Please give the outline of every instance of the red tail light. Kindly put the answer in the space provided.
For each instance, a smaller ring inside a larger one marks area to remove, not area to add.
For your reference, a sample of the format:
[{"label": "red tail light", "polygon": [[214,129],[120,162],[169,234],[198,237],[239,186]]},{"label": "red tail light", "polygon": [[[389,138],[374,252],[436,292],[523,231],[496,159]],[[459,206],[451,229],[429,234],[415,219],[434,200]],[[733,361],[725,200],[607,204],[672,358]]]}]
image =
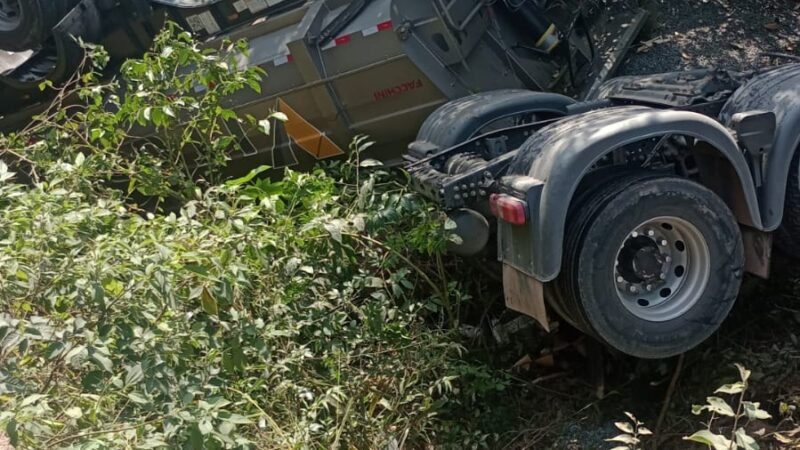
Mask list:
[{"label": "red tail light", "polygon": [[523,225],[527,223],[527,206],[526,202],[511,196],[503,194],[492,194],[490,198],[490,208],[493,215],[504,221],[514,225]]}]

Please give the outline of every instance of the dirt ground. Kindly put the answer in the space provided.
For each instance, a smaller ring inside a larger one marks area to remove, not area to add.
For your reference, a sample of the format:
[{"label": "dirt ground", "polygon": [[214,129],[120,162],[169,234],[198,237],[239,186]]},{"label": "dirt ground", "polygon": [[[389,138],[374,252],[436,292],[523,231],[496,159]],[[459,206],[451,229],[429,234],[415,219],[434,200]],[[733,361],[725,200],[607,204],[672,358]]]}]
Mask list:
[{"label": "dirt ground", "polygon": [[779,53],[798,54],[800,43],[800,3],[796,0],[644,0],[654,14],[643,36],[643,42],[632,50],[631,55],[621,67],[621,74],[631,75],[673,71],[691,68],[716,67],[740,70],[750,69],[770,62],[763,53]]}]

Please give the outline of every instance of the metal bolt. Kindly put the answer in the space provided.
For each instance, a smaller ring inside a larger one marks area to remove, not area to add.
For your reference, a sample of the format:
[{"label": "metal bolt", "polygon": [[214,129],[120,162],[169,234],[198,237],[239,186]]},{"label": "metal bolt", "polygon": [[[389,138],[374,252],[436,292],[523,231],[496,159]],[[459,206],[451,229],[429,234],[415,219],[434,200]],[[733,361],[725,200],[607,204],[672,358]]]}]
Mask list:
[{"label": "metal bolt", "polygon": [[456,185],[454,188],[454,190],[455,192],[459,192],[460,191],[460,187]]},{"label": "metal bolt", "polygon": [[664,239],[663,238],[660,242],[661,247],[662,246],[666,246],[668,245],[668,241]]},{"label": "metal bolt", "polygon": [[647,232],[648,236],[652,237],[653,235],[654,237],[655,233],[653,230],[648,230]]},{"label": "metal bolt", "polygon": [[622,276],[618,276],[617,278],[617,282],[619,283],[623,283],[624,282],[624,278]]},{"label": "metal bolt", "polygon": [[672,261],[672,258],[670,256],[666,256],[665,259],[666,262],[668,263]]},{"label": "metal bolt", "polygon": [[461,195],[457,194],[456,195],[455,193],[454,198],[457,200],[461,199]]},{"label": "metal bolt", "polygon": [[634,238],[638,237],[639,233],[635,231],[631,233],[631,237]]},{"label": "metal bolt", "polygon": [[638,290],[635,286],[631,286],[629,290],[630,290],[631,293],[637,293],[638,291]]},{"label": "metal bolt", "polygon": [[651,284],[648,284],[646,287],[647,291],[652,291],[653,287]]},{"label": "metal bolt", "polygon": [[660,274],[660,278],[661,280],[665,280],[666,278],[666,274],[662,274],[664,273]]}]

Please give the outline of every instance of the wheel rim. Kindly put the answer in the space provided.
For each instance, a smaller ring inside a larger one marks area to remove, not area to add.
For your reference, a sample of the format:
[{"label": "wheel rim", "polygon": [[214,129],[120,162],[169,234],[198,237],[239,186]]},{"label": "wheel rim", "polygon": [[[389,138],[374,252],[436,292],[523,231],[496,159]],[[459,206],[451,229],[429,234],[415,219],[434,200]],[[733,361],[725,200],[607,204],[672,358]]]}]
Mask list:
[{"label": "wheel rim", "polygon": [[20,6],[19,0],[0,0],[0,31],[7,31],[16,29],[22,19],[22,10]]},{"label": "wheel rim", "polygon": [[700,231],[688,221],[675,217],[657,217],[643,223],[630,232],[620,246],[614,263],[614,281],[618,298],[629,312],[642,319],[654,322],[665,322],[681,316],[694,306],[703,294],[710,275],[710,253],[705,239]]}]

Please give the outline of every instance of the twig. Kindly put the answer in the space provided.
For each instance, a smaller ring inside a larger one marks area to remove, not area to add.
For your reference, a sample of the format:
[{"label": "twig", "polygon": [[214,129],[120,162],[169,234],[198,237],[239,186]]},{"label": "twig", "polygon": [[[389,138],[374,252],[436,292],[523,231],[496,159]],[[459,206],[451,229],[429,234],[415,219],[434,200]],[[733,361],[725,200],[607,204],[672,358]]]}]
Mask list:
[{"label": "twig", "polygon": [[443,300],[445,299],[445,294],[437,284],[417,265],[404,255],[384,243],[365,235],[354,234],[350,233],[345,233],[346,235],[369,242],[382,248],[385,250],[394,254],[401,259],[419,274],[429,285],[439,297]]},{"label": "twig", "polygon": [[683,367],[685,354],[682,353],[679,357],[672,378],[668,387],[660,413],[657,420],[653,440],[654,444],[653,448],[656,449],[659,447],[662,426],[668,410]]},{"label": "twig", "polygon": [[134,429],[137,429],[146,425],[161,421],[163,421],[164,417],[158,417],[160,418],[153,419],[134,425],[122,427],[114,429],[93,431],[75,434],[52,442],[48,441],[46,444],[47,447],[56,447],[62,443],[80,438],[112,433],[117,433]]}]

